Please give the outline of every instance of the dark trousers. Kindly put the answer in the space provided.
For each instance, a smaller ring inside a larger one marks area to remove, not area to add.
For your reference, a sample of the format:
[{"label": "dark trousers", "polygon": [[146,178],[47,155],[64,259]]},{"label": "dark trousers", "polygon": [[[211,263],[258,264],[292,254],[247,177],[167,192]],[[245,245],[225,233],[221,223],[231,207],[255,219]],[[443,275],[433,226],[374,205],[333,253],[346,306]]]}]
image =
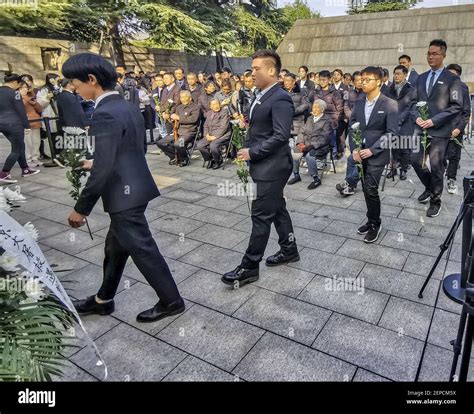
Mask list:
[{"label": "dark trousers", "polygon": [[98,293],[98,297],[103,300],[112,299],[115,295],[128,258],[130,255],[135,264],[150,285],[156,292],[162,304],[167,305],[180,299],[180,295],[167,263],[161,254],[150,231],[144,213],[148,204],[144,204],[138,207],[115,213],[110,213],[111,223],[105,242],[105,256],[103,268],[103,282]]},{"label": "dark trousers", "polygon": [[337,152],[340,153],[344,153],[346,145],[345,143],[348,125],[344,120],[340,120],[338,124],[337,133]]},{"label": "dark trousers", "polygon": [[447,178],[450,179],[456,180],[457,171],[461,157],[462,148],[461,147],[463,139],[461,135],[456,138],[449,140],[447,149],[446,154],[445,165],[447,162]]},{"label": "dark trousers", "polygon": [[430,202],[434,204],[441,204],[441,197],[443,189],[443,182],[445,167],[445,156],[449,140],[449,138],[441,138],[435,137],[430,139],[431,143],[427,150],[429,157],[431,172],[426,165],[422,167],[423,159],[423,148],[420,144],[420,151],[413,151],[412,158],[412,165],[420,180],[426,188],[431,193]]},{"label": "dark trousers", "polygon": [[392,159],[394,163],[399,162],[399,166],[401,170],[407,171],[410,164],[411,149],[405,149],[393,149],[392,152]]},{"label": "dark trousers", "polygon": [[24,129],[21,125],[13,124],[5,124],[0,126],[0,132],[3,133],[11,145],[11,151],[6,160],[3,167],[3,172],[9,172],[13,167],[18,160],[19,167],[23,169],[27,169],[28,165],[26,161],[25,149],[24,134]]},{"label": "dark trousers", "polygon": [[197,142],[196,148],[200,151],[202,155],[204,160],[207,161],[211,160],[211,158],[216,162],[220,162],[222,158],[221,153],[221,146],[229,143],[230,137],[224,136],[225,137],[218,138],[212,141],[209,141],[205,138],[203,138]]},{"label": "dark trousers", "polygon": [[385,168],[385,164],[380,163],[380,160],[374,163],[374,159],[368,159],[363,161],[363,177],[362,184],[367,210],[367,214],[368,222],[373,224],[380,225],[381,221],[381,205],[378,190],[380,179]]},{"label": "dark trousers", "polygon": [[195,135],[180,137],[175,141],[172,134],[160,139],[156,142],[157,146],[172,160],[174,159],[177,154],[180,163],[184,161],[188,158],[187,145],[195,139]]},{"label": "dark trousers", "polygon": [[273,222],[279,237],[279,244],[283,253],[290,254],[297,251],[297,247],[292,224],[291,219],[286,207],[286,203],[283,197],[283,191],[289,176],[284,179],[276,181],[255,181],[256,199],[252,201],[251,213],[252,225],[252,230],[248,247],[240,265],[245,268],[258,268],[259,264],[264,254],[269,239],[271,228]]}]

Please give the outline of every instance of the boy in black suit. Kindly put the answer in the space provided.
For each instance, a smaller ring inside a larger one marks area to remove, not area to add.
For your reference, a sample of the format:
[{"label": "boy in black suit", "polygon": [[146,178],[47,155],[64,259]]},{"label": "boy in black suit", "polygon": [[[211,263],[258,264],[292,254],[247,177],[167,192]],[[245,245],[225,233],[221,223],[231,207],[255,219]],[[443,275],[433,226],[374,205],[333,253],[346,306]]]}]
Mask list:
[{"label": "boy in black suit", "polygon": [[294,110],[292,99],[286,91],[282,89],[278,81],[278,75],[281,69],[281,60],[276,52],[269,50],[259,50],[252,57],[252,75],[259,90],[256,94],[249,111],[250,123],[246,141],[246,147],[238,152],[238,159],[250,162],[250,174],[256,186],[256,198],[252,203],[251,217],[252,221],[252,231],[248,247],[240,265],[235,269],[223,275],[222,280],[225,284],[233,285],[254,282],[259,279],[259,263],[262,259],[270,236],[271,224],[274,223],[279,239],[280,251],[266,259],[266,266],[275,266],[290,262],[298,261],[299,257],[292,224],[283,195],[283,190],[291,174],[293,163],[289,142]]},{"label": "boy in black suit", "polygon": [[91,212],[98,199],[102,198],[105,211],[109,213],[111,221],[105,244],[104,275],[102,286],[97,294],[74,302],[76,309],[83,314],[111,314],[114,310],[114,298],[128,257],[131,256],[140,271],[156,292],[160,300],[154,307],[139,314],[136,320],[140,322],[152,322],[184,311],[185,306],[166,262],[160,252],[152,236],[144,213],[149,201],[160,195],[146,162],[143,145],[145,134],[144,122],[140,110],[122,98],[114,89],[117,77],[113,66],[100,56],[90,53],[80,53],[67,60],[62,69],[64,76],[71,79],[78,93],[85,99],[93,99],[96,104],[88,134],[95,139],[94,159],[85,161],[84,168],[90,170],[90,176],[68,220],[71,227],[77,228],[85,224],[85,219]]},{"label": "boy in black suit", "polygon": [[425,187],[425,191],[418,197],[418,201],[423,204],[429,201],[430,205],[426,213],[428,217],[438,217],[441,207],[441,197],[443,189],[443,183],[445,168],[444,162],[447,147],[453,131],[456,127],[456,120],[462,109],[463,96],[462,87],[459,77],[453,74],[445,68],[443,63],[446,56],[447,46],[443,40],[437,39],[430,43],[427,55],[427,60],[431,69],[418,77],[414,92],[414,108],[417,102],[427,102],[429,119],[423,120],[414,109],[413,115],[419,128],[415,132],[420,138],[423,130],[427,131],[429,143],[427,150],[429,157],[430,170],[424,161],[424,150],[420,144],[420,151],[413,151],[412,164],[418,176]]},{"label": "boy in black suit", "polygon": [[[362,80],[363,90],[366,96],[357,100],[354,106],[349,124],[349,139],[350,147],[354,161],[362,166],[363,172],[362,183],[367,209],[367,223],[358,228],[358,233],[365,235],[364,242],[372,243],[377,240],[381,230],[381,207],[378,189],[380,179],[385,166],[389,161],[389,140],[397,139],[398,125],[398,108],[396,102],[381,93],[381,88],[383,81],[383,73],[380,68],[368,67],[362,71]],[[356,123],[361,132],[362,142],[360,148],[354,138]]]}]

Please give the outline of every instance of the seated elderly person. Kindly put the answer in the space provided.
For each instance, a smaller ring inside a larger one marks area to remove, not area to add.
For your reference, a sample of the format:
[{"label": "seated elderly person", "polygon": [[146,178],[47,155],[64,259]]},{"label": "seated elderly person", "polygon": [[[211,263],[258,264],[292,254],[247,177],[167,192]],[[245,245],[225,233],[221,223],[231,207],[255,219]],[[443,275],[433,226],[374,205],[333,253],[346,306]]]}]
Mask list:
[{"label": "seated elderly person", "polygon": [[174,132],[157,141],[157,145],[170,159],[169,165],[177,164],[181,167],[189,165],[189,159],[187,151],[187,145],[195,139],[197,133],[200,110],[198,105],[192,101],[192,96],[190,91],[186,90],[180,90],[180,104],[174,107],[170,115],[166,114],[164,116],[166,121],[169,118],[173,125],[176,120],[178,123],[178,137],[175,142]]},{"label": "seated elderly person", "polygon": [[307,120],[303,127],[296,144],[292,151],[293,159],[293,177],[288,182],[289,186],[302,180],[299,173],[299,167],[301,159],[304,156],[306,160],[309,174],[312,176],[313,180],[307,188],[314,189],[321,184],[320,178],[318,176],[317,160],[325,160],[330,150],[331,124],[331,120],[329,116],[323,113],[328,105],[321,99],[317,99],[313,102],[311,115]]},{"label": "seated elderly person", "polygon": [[209,111],[204,124],[204,129],[203,138],[199,140],[196,147],[201,153],[204,159],[208,163],[207,168],[217,169],[221,167],[223,163],[221,152],[221,146],[227,144],[231,138],[230,119],[228,111],[221,109],[221,104],[217,98],[210,101],[210,111]]}]

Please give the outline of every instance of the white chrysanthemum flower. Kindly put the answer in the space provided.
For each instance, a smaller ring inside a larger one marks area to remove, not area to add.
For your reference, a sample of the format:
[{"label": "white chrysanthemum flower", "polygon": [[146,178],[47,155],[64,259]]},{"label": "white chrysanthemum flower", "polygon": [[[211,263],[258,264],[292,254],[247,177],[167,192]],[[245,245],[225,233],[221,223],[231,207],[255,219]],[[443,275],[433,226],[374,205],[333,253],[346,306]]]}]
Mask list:
[{"label": "white chrysanthemum flower", "polygon": [[86,133],[86,131],[84,129],[76,127],[63,127],[63,131],[68,135],[74,135],[76,136],[81,135],[85,135]]},{"label": "white chrysanthemum flower", "polygon": [[38,240],[39,235],[38,231],[35,227],[33,223],[29,222],[27,222],[24,226],[24,227],[33,239],[36,241]]},{"label": "white chrysanthemum flower", "polygon": [[3,192],[0,187],[0,211],[10,212],[11,210],[11,206],[9,205],[7,200]]},{"label": "white chrysanthemum flower", "polygon": [[419,101],[416,105],[416,107],[422,107],[428,104],[427,103],[426,101]]},{"label": "white chrysanthemum flower", "polygon": [[8,188],[4,188],[3,191],[3,193],[7,200],[11,202],[15,201],[16,202],[25,202],[26,198],[18,191],[14,191]]},{"label": "white chrysanthemum flower", "polygon": [[4,254],[0,256],[0,267],[6,271],[9,272],[13,272],[19,270],[17,258],[15,256],[4,253]]},{"label": "white chrysanthemum flower", "polygon": [[173,104],[174,104],[174,101],[172,99],[168,99],[168,103]]},{"label": "white chrysanthemum flower", "polygon": [[31,279],[29,280],[28,280],[25,286],[25,294],[31,299],[36,301],[44,298],[45,294],[44,293],[44,288],[42,284],[40,283],[38,279]]},{"label": "white chrysanthemum flower", "polygon": [[350,127],[354,130],[355,130],[359,128],[360,126],[360,122],[357,122],[355,123]]}]

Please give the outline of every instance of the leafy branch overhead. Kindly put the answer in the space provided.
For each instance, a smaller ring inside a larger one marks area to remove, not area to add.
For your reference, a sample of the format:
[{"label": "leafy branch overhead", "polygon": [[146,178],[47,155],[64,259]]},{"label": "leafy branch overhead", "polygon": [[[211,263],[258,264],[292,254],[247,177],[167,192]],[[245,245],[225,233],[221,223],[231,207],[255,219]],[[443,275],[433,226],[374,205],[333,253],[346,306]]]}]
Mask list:
[{"label": "leafy branch overhead", "polygon": [[124,36],[133,45],[182,50],[197,54],[207,54],[213,50],[224,50],[236,56],[247,56],[258,48],[276,48],[282,39],[297,19],[319,17],[319,14],[312,12],[304,0],[295,0],[292,4],[279,8],[274,0],[251,0],[244,3],[231,0],[160,0],[40,0],[37,7],[25,6],[0,6],[0,33],[6,35],[67,39],[84,42],[98,42],[105,37],[119,43]]}]

